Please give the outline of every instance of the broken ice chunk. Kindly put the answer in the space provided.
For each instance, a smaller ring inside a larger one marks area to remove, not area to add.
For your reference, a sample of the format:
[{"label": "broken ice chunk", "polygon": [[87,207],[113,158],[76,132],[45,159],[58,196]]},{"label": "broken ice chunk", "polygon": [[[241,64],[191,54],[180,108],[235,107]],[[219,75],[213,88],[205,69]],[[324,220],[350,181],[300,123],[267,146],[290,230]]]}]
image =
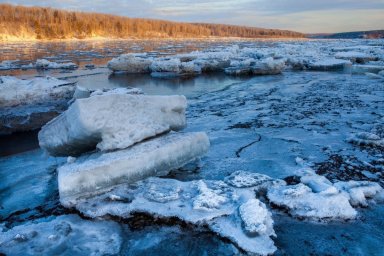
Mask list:
[{"label": "broken ice chunk", "polygon": [[312,219],[354,219],[358,213],[350,205],[348,196],[344,193],[314,193],[311,188],[301,183],[296,185],[288,186],[273,187],[268,190],[267,196],[270,202],[280,207],[287,208],[290,214],[297,217]]},{"label": "broken ice chunk", "polygon": [[362,52],[350,51],[346,51],[348,52],[337,52],[339,53],[335,54],[335,58],[349,60],[354,63],[361,63],[363,64],[370,61],[377,61],[378,59],[378,58],[367,54]]},{"label": "broken ice chunk", "polygon": [[74,82],[69,82],[64,80],[60,80],[52,77],[45,77],[43,78],[39,77],[28,80],[24,80],[9,76],[0,76],[0,108],[13,107],[21,105],[40,104],[47,102],[55,101],[63,99],[71,99],[75,89]]},{"label": "broken ice chunk", "polygon": [[209,139],[205,133],[172,133],[167,135],[146,141],[127,149],[108,153],[96,153],[79,157],[72,163],[68,163],[58,168],[58,183],[61,201],[64,205],[68,205],[70,201],[80,196],[91,194],[96,194],[101,191],[117,184],[126,183],[131,183],[152,176],[159,176],[168,174],[169,171],[179,168],[203,155],[208,151],[209,145]]},{"label": "broken ice chunk", "polygon": [[199,192],[200,192],[198,196],[194,198],[193,204],[193,208],[199,210],[210,210],[214,208],[219,208],[221,204],[225,203],[228,199],[224,196],[219,194],[215,191],[207,187],[208,186],[204,183],[205,182],[200,180],[197,185],[198,187]]},{"label": "broken ice chunk", "polygon": [[309,69],[319,71],[342,71],[346,69],[351,67],[352,63],[351,62],[347,60],[335,59],[324,59],[326,60],[322,60],[312,63],[309,64]]},{"label": "broken ice chunk", "polygon": [[45,59],[38,59],[35,64],[35,67],[38,69],[76,69],[79,67],[74,63],[70,62],[64,63],[58,63],[49,61]]},{"label": "broken ice chunk", "polygon": [[125,54],[118,56],[120,57],[114,58],[108,62],[108,68],[112,70],[113,71],[122,71],[130,73],[148,73],[150,72],[149,67],[152,63],[152,59],[150,58],[145,54],[136,54],[132,53],[130,54]]},{"label": "broken ice chunk", "polygon": [[226,183],[234,187],[239,188],[251,188],[259,193],[264,194],[269,187],[282,185],[286,185],[286,182],[282,180],[278,179],[274,179],[266,175],[258,173],[255,173],[243,171],[235,171],[224,179]]},{"label": "broken ice chunk", "polygon": [[361,146],[365,146],[376,147],[384,148],[384,138],[382,138],[376,134],[367,132],[361,132],[354,135],[347,139],[348,142]]},{"label": "broken ice chunk", "polygon": [[244,224],[244,227],[247,232],[252,235],[263,234],[267,233],[267,235],[273,235],[269,233],[273,228],[273,222],[271,214],[267,209],[264,203],[261,202],[257,199],[250,199],[245,203],[240,206],[239,209],[240,216]]},{"label": "broken ice chunk", "polygon": [[133,95],[122,93],[106,93],[88,98],[76,100],[64,113],[44,126],[39,133],[39,143],[41,147],[45,149],[52,155],[58,156],[75,155],[94,149],[96,145],[101,150],[123,149],[143,140],[171,130],[180,130],[186,125],[185,112],[187,103],[185,96],[159,96]]},{"label": "broken ice chunk", "polygon": [[384,195],[384,190],[378,183],[367,181],[355,181],[351,180],[351,181],[342,182],[338,182],[333,185],[339,189],[339,190],[344,191],[348,193],[350,197],[350,203],[354,206],[368,206],[367,200],[365,199],[370,198],[375,198],[377,195],[381,201]]}]

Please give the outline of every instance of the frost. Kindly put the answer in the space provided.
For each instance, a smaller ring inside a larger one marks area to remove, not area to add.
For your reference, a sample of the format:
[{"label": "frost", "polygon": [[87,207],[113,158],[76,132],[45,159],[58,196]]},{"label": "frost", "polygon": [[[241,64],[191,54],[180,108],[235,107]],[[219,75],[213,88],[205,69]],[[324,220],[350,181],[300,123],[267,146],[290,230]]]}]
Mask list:
[{"label": "frost", "polygon": [[62,215],[51,220],[47,219],[38,219],[33,222],[14,227],[7,231],[0,232],[0,251],[8,255],[55,255],[59,254],[64,255],[110,255],[119,253],[122,242],[122,233],[119,225],[110,221],[95,221],[83,220],[76,215]]},{"label": "frost", "polygon": [[152,176],[157,176],[166,175],[169,171],[177,169],[194,160],[200,157],[208,151],[209,145],[209,140],[205,133],[173,133],[153,139],[141,143],[127,149],[106,153],[96,153],[82,156],[77,158],[74,162],[66,164],[58,168],[58,182],[61,204],[68,205],[77,197],[89,194],[96,194],[114,185],[124,183],[131,183]]},{"label": "frost", "polygon": [[185,111],[187,103],[185,96],[158,96],[136,95],[121,93],[121,91],[128,92],[124,89],[118,89],[118,92],[114,90],[100,95],[96,94],[89,98],[79,99],[72,104],[67,111],[44,126],[39,133],[39,145],[53,155],[76,155],[87,151],[97,146],[101,150],[123,149],[143,140],[171,130],[181,130],[185,125]]}]

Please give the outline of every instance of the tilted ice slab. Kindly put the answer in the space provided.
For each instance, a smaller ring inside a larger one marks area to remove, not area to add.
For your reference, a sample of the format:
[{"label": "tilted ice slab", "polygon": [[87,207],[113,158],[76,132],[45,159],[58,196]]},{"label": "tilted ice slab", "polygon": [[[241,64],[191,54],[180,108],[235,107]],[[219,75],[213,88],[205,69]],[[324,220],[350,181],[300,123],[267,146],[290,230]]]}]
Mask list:
[{"label": "tilted ice slab", "polygon": [[71,99],[75,89],[74,83],[69,83],[65,81],[49,77],[43,78],[36,78],[29,80],[23,80],[13,77],[2,76],[0,79],[0,134],[6,134],[19,131],[27,131],[37,129],[58,115],[66,109],[68,105],[68,101]]},{"label": "tilted ice slab", "polygon": [[123,149],[143,140],[171,130],[180,130],[186,125],[185,112],[187,102],[185,96],[159,96],[133,95],[128,91],[125,93],[117,93],[113,90],[112,92],[76,100],[64,113],[47,124],[42,129],[39,133],[39,143],[41,147],[45,149],[52,155],[76,155],[87,151],[97,146],[101,150]]},{"label": "tilted ice slab", "polygon": [[227,238],[240,248],[251,254],[262,255],[271,255],[276,249],[270,236],[275,236],[271,214],[263,203],[256,199],[253,188],[234,188],[221,181],[200,180],[187,182],[183,182],[171,179],[151,178],[130,185],[122,184],[101,195],[95,197],[77,200],[74,206],[85,215],[95,218],[110,215],[128,218],[134,213],[144,213],[152,215],[157,218],[177,218],[190,224],[208,228],[222,237]]},{"label": "tilted ice slab", "polygon": [[58,63],[49,61],[45,59],[38,59],[35,64],[35,67],[38,69],[75,69],[79,67],[74,63],[70,62],[66,63]]},{"label": "tilted ice slab", "polygon": [[63,215],[52,219],[39,219],[29,223],[14,227],[7,231],[0,232],[0,252],[9,255],[82,255],[115,255],[120,252],[122,241],[122,232],[120,227],[117,223],[110,221],[96,221],[84,220],[76,215]]},{"label": "tilted ice slab", "polygon": [[9,107],[14,107],[20,105],[35,104],[39,104],[44,102],[71,98],[74,91],[75,90],[74,83],[63,80],[59,80],[52,77],[47,77],[43,78],[39,77],[28,80],[24,80],[9,76],[0,76],[0,108]]},{"label": "tilted ice slab", "polygon": [[110,61],[109,61],[107,65],[110,70],[115,71],[122,71],[130,73],[149,73],[150,69],[149,68],[152,62],[152,58],[147,58],[149,57],[145,54],[134,54],[130,53],[132,54],[123,54],[116,58],[114,58]]},{"label": "tilted ice slab", "polygon": [[329,58],[329,59],[320,60],[309,64],[309,69],[319,71],[342,71],[351,67],[352,65],[352,63],[348,60],[337,59],[333,59]]},{"label": "tilted ice slab", "polygon": [[82,156],[58,168],[58,184],[61,203],[66,206],[70,206],[74,200],[81,196],[86,196],[90,194],[96,194],[115,185],[123,183],[131,183],[152,176],[160,176],[168,174],[172,170],[177,169],[197,159],[205,154],[208,150],[210,145],[209,140],[206,134],[200,132],[198,133],[172,133],[143,142],[127,149],[106,153],[100,152]]}]

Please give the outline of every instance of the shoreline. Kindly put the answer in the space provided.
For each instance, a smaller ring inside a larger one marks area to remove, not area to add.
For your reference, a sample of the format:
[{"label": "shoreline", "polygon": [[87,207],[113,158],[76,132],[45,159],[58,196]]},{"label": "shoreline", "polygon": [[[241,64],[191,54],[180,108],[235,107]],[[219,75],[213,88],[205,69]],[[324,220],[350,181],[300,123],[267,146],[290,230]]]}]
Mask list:
[{"label": "shoreline", "polygon": [[19,43],[21,42],[26,43],[28,42],[33,43],[56,42],[72,42],[95,41],[148,41],[152,40],[163,41],[170,41],[168,40],[177,41],[197,40],[200,41],[214,40],[221,41],[242,41],[240,40],[247,41],[291,41],[296,40],[303,41],[314,40],[310,38],[305,38],[298,37],[300,38],[290,37],[263,37],[257,38],[235,37],[192,37],[180,38],[176,37],[172,38],[173,37],[165,38],[162,37],[158,38],[114,38],[98,37],[93,38],[87,38],[81,39],[77,38],[57,39],[32,39],[34,38],[24,39],[20,38],[16,39],[6,40],[0,39],[0,44],[9,43]]}]

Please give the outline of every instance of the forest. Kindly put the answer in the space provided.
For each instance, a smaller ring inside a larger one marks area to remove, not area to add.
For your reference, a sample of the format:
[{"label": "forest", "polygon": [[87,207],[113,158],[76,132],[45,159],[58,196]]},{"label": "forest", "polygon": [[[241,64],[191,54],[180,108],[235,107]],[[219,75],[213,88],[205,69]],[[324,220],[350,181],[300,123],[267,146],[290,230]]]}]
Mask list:
[{"label": "forest", "polygon": [[241,26],[216,24],[194,23],[185,23],[151,19],[135,18],[131,18],[97,13],[79,12],[70,11],[39,7],[30,7],[18,6],[7,4],[0,4],[0,40],[19,39],[41,39],[45,40],[56,39],[72,39],[103,38],[193,38],[216,37],[233,37],[256,38],[278,38],[287,37],[291,38],[304,37],[301,33],[285,30],[269,29]]}]

